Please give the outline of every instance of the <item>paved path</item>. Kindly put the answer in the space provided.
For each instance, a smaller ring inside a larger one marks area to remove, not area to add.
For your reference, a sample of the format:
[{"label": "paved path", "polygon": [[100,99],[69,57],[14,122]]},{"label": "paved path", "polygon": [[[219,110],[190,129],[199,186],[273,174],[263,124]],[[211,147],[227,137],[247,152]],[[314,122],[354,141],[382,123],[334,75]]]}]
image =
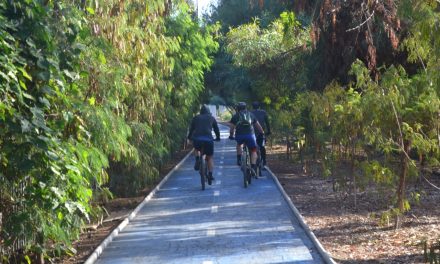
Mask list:
[{"label": "paved path", "polygon": [[222,141],[215,144],[215,183],[202,192],[198,173],[193,170],[193,157],[189,158],[169,179],[156,194],[119,235],[108,246],[96,263],[193,263],[197,264],[226,263],[324,263],[319,255],[291,212],[282,195],[267,172],[259,180],[254,180],[246,190],[243,186],[242,174],[236,163],[235,143],[227,139],[227,130],[222,127]]}]

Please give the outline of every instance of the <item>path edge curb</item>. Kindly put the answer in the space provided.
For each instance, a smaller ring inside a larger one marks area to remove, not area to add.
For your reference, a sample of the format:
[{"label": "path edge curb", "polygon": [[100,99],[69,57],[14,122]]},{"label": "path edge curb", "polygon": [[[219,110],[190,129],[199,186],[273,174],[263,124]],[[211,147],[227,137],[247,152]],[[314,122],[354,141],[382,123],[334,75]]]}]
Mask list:
[{"label": "path edge curb", "polygon": [[308,237],[309,237],[323,259],[327,264],[338,264],[331,257],[330,255],[324,248],[315,235],[310,229],[308,225],[306,224],[304,219],[297,208],[295,206],[290,198],[280,183],[278,179],[268,166],[266,166],[266,168],[273,180],[276,184],[278,188],[281,192],[285,200],[294,214],[301,226],[305,231]]},{"label": "path edge curb", "polygon": [[117,227],[101,242],[89,256],[83,264],[91,264],[95,263],[104,250],[113,240],[128,224],[137,214],[145,205],[147,202],[151,200],[156,193],[174,172],[181,167],[181,166],[191,155],[193,151],[189,151],[189,152],[160,182],[144,199]]}]

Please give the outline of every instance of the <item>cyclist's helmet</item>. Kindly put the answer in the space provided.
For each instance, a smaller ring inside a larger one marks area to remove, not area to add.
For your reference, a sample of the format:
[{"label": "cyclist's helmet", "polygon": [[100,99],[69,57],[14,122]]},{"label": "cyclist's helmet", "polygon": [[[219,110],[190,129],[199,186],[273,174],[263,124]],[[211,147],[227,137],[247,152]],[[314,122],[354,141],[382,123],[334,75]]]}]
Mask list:
[{"label": "cyclist's helmet", "polygon": [[246,109],[247,106],[245,102],[238,102],[236,107],[237,109],[237,111],[241,111]]},{"label": "cyclist's helmet", "polygon": [[255,101],[252,103],[253,109],[259,109],[260,107],[260,103],[257,101]]}]

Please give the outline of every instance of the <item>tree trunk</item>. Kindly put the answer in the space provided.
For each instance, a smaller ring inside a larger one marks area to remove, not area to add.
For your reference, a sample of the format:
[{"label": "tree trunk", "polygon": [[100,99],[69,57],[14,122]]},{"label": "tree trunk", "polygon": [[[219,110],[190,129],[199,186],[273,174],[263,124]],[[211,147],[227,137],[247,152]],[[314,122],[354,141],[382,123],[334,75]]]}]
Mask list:
[{"label": "tree trunk", "polygon": [[404,202],[405,200],[406,178],[407,178],[408,170],[409,160],[407,156],[410,150],[410,142],[406,141],[402,144],[404,144],[404,150],[401,154],[401,171],[399,177],[399,183],[397,191],[397,207],[399,211],[397,216],[396,217],[395,228],[399,230],[401,223],[401,217],[405,210]]},{"label": "tree trunk", "polygon": [[355,174],[355,164],[354,166],[355,160],[355,155],[356,147],[354,142],[353,141],[352,145],[350,165],[351,174],[352,178],[352,190],[354,198],[354,206],[356,210],[357,208],[357,186]]},{"label": "tree trunk", "polygon": [[291,156],[291,151],[292,145],[290,139],[290,138],[288,135],[286,138],[286,154],[287,160],[290,160]]}]

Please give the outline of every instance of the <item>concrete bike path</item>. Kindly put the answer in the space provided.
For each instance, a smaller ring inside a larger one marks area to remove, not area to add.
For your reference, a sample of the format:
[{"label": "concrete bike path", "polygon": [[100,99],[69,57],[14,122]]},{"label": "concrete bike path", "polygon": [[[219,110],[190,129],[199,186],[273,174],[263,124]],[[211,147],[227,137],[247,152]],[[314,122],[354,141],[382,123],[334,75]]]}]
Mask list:
[{"label": "concrete bike path", "polygon": [[226,127],[222,127],[222,141],[215,144],[215,182],[204,191],[201,190],[200,176],[193,168],[194,157],[189,158],[171,176],[150,201],[140,210],[136,216],[103,251],[96,263],[174,263],[178,264],[189,263],[199,264],[232,263],[324,263],[313,244],[299,224],[268,172],[263,172],[263,178],[254,179],[248,188],[244,189],[242,174],[236,162],[235,142],[228,140]]}]

